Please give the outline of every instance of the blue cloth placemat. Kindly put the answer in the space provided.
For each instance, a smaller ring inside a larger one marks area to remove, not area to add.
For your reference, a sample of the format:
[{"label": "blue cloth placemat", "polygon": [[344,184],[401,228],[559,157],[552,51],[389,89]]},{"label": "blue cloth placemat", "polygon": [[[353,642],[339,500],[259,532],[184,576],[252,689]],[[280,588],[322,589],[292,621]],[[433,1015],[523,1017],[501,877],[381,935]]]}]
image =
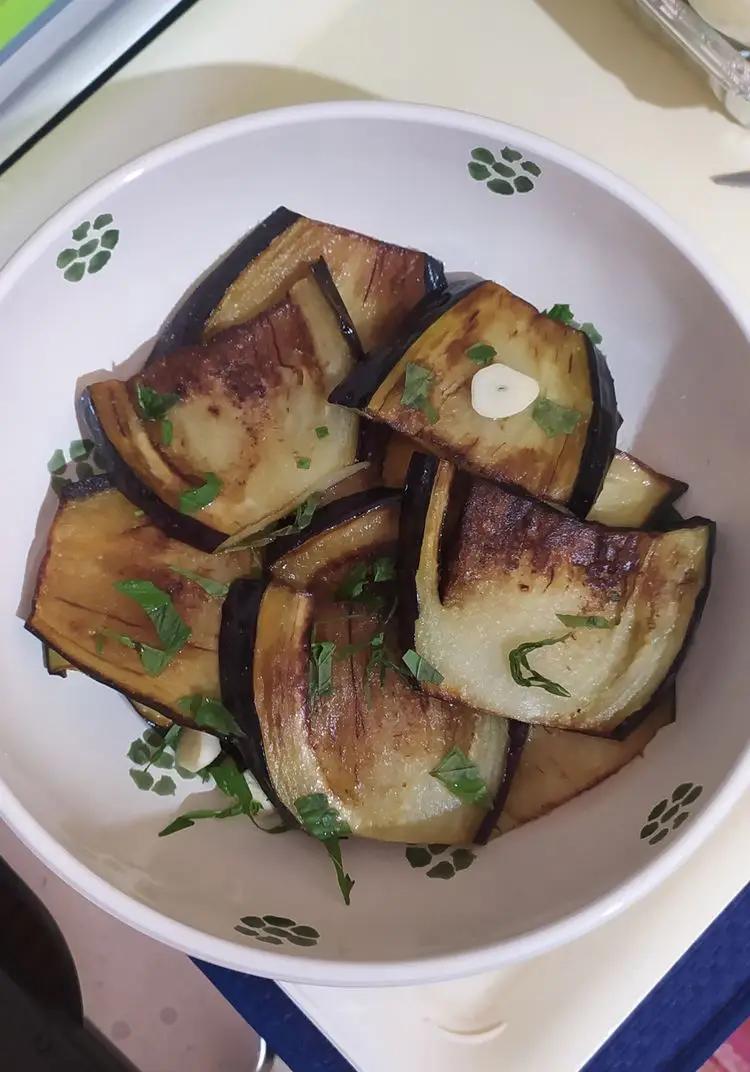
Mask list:
[{"label": "blue cloth placemat", "polygon": [[210,965],[196,960],[196,964],[242,1016],[294,1072],[355,1072],[352,1066],[282,990],[278,985],[271,981]]},{"label": "blue cloth placemat", "polygon": [[[748,885],[697,940],[589,1062],[581,1072],[695,1072],[750,1014],[750,889]],[[666,916],[663,926],[668,927],[670,921]]]},{"label": "blue cloth placemat", "polygon": [[[580,1072],[695,1072],[746,1018],[750,1017],[750,889],[748,885],[698,939]],[[295,1072],[354,1072],[350,1064],[275,983],[196,961],[198,966],[245,1019]]]}]

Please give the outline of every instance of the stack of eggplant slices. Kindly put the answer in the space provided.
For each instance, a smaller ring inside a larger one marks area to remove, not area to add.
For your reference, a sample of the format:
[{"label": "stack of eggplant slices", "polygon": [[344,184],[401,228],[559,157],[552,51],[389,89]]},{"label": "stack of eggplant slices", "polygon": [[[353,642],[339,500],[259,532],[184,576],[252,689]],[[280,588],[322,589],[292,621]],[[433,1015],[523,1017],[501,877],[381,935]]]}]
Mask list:
[{"label": "stack of eggplant slices", "polygon": [[75,669],[122,693],[175,751],[177,770],[210,776],[226,797],[178,817],[161,834],[183,830],[199,819],[245,816],[269,833],[297,828],[324,842],[348,904],[352,881],[342,866],[341,840],[351,836],[396,842],[481,843],[542,815],[624,767],[675,715],[674,680],[706,599],[715,531],[712,521],[680,518],[673,505],[687,486],[615,448],[620,419],[612,380],[593,324],[577,324],[567,304],[541,312],[494,281],[446,272],[435,258],[278,208],[210,269],[171,315],[137,375],[93,383],[80,398],[78,454],[89,451],[101,472],[57,483],[59,500],[26,627],[42,640],[50,674]]}]

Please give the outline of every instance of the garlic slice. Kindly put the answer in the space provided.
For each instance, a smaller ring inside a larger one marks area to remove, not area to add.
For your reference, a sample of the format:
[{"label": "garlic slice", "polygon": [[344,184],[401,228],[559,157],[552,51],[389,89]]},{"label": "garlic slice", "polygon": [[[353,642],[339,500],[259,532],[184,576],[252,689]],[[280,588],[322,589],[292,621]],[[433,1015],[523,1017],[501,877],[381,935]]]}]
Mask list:
[{"label": "garlic slice", "polygon": [[219,755],[222,749],[221,742],[217,737],[189,727],[184,727],[180,732],[175,752],[177,765],[192,773],[196,773],[212,763]]},{"label": "garlic slice", "polygon": [[481,416],[492,419],[502,419],[521,412],[534,402],[540,392],[539,384],[535,379],[503,363],[493,363],[477,371],[471,380],[471,403],[474,410]]}]

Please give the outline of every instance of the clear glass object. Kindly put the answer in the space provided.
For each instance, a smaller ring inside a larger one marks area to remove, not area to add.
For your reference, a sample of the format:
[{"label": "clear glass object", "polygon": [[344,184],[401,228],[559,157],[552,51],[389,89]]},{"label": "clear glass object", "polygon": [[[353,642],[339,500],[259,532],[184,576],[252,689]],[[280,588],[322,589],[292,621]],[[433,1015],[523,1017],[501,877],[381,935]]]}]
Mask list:
[{"label": "clear glass object", "polygon": [[679,47],[682,52],[705,72],[713,91],[731,117],[746,127],[750,127],[750,49],[727,38],[701,18],[686,0],[628,0],[629,4],[659,27]]}]

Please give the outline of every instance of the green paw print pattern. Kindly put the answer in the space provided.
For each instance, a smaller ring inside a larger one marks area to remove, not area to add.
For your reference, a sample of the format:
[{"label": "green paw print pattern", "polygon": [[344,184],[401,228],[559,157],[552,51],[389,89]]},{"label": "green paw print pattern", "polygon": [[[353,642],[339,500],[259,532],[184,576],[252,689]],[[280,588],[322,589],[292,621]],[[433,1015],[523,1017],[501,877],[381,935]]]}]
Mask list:
[{"label": "green paw print pattern", "polygon": [[521,152],[506,145],[500,152],[500,159],[496,159],[494,155],[489,149],[482,147],[474,148],[471,152],[471,159],[467,166],[469,173],[474,180],[486,182],[487,188],[494,193],[505,195],[512,195],[516,193],[528,193],[534,189],[535,181],[541,174],[541,168],[534,162],[524,158]]},{"label": "green paw print pattern", "polygon": [[302,947],[310,947],[316,945],[320,937],[319,933],[315,928],[305,925],[297,925],[293,919],[271,915],[266,915],[262,917],[252,916],[242,917],[239,925],[234,928],[237,932],[254,938],[259,942],[272,945],[281,945],[286,942],[290,944]]},{"label": "green paw print pattern", "polygon": [[111,226],[113,222],[113,216],[108,213],[97,215],[93,222],[84,220],[72,232],[72,237],[75,242],[80,243],[77,247],[67,247],[58,254],[56,265],[63,273],[64,279],[70,282],[79,282],[85,275],[98,273],[108,263],[119,240],[119,230]]},{"label": "green paw print pattern", "polygon": [[[470,867],[476,858],[476,854],[465,848],[452,848],[446,845],[430,844],[425,846],[413,845],[408,846],[405,853],[407,859],[412,868],[424,868],[432,865],[426,873],[428,878],[451,879],[458,873]],[[433,864],[434,858],[444,856],[437,863]]]},{"label": "green paw print pattern", "polygon": [[[207,769],[194,774],[177,765],[175,750],[181,727],[174,725],[165,733],[153,728],[146,729],[142,736],[131,743],[127,756],[134,765],[129,772],[131,779],[140,790],[153,792],[161,796],[172,796],[177,788],[173,775],[154,773],[154,770],[170,770],[184,779],[198,778],[205,783],[212,778]],[[109,638],[101,637],[98,642],[101,647],[106,643],[112,642]]]},{"label": "green paw print pattern", "polygon": [[660,842],[672,831],[680,827],[688,818],[690,813],[689,808],[696,801],[703,791],[703,787],[690,782],[679,784],[672,794],[670,799],[664,798],[656,804],[648,815],[646,824],[642,828],[640,832],[640,839],[648,839],[649,845],[654,845]]}]

